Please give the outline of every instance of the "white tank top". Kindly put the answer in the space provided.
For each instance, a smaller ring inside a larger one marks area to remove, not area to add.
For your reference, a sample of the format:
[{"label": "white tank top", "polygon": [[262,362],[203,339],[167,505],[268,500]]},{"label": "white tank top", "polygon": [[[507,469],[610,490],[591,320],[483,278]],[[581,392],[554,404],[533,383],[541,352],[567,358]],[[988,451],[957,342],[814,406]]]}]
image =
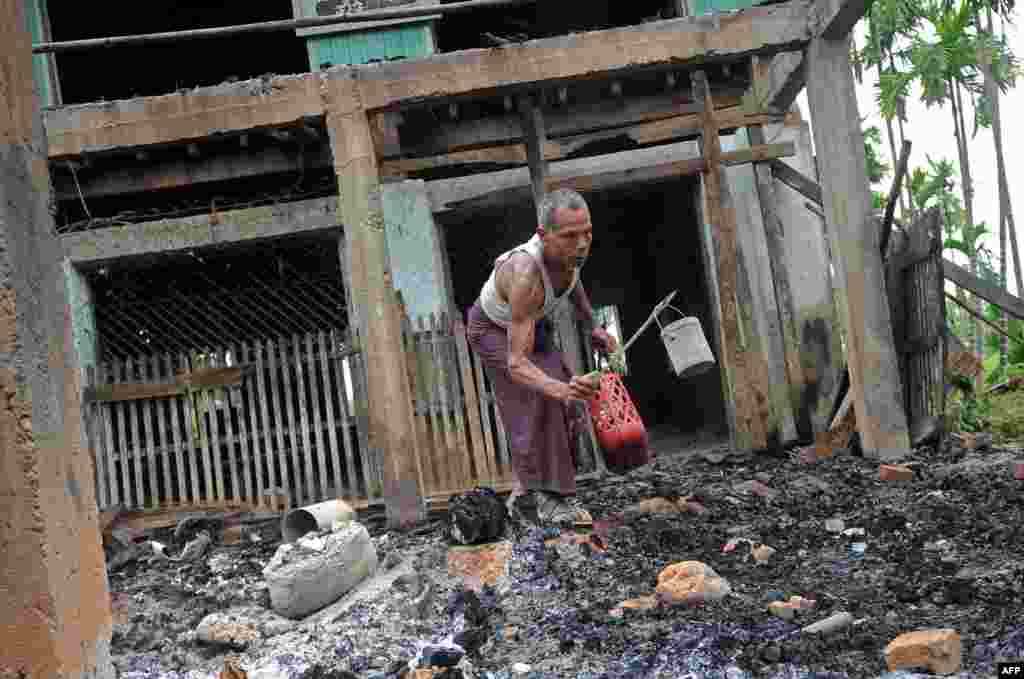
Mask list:
[{"label": "white tank top", "polygon": [[497,270],[515,252],[525,252],[531,255],[539,266],[542,276],[545,294],[541,315],[542,318],[551,315],[559,305],[565,301],[575,288],[579,279],[579,269],[574,270],[572,282],[561,296],[556,297],[555,292],[542,257],[543,244],[539,236],[535,235],[528,242],[500,255],[490,276],[482,288],[479,300],[482,310],[491,321],[503,328],[508,328],[512,322],[510,305],[499,294],[496,282]]}]

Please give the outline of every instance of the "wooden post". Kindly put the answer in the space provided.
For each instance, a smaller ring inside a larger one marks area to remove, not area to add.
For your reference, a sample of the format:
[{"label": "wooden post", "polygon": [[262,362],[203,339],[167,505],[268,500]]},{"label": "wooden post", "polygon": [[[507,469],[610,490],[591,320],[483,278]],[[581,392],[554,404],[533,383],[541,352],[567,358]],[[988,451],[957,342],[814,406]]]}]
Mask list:
[{"label": "wooden post", "polygon": [[705,165],[703,173],[706,213],[705,218],[711,226],[717,260],[718,283],[720,307],[720,351],[722,368],[727,372],[730,388],[725,397],[735,399],[735,422],[734,446],[741,450],[758,450],[767,448],[766,416],[759,411],[767,408],[768,398],[758,377],[751,357],[744,349],[745,344],[744,335],[753,331],[753,327],[741,322],[738,294],[746,272],[740,265],[736,234],[736,212],[724,167],[721,161],[721,149],[713,102],[705,74],[697,70],[691,76],[695,100],[703,100],[705,116],[703,136],[701,141]]},{"label": "wooden post", "polygon": [[543,114],[538,105],[531,97],[525,96],[519,100],[519,107],[523,129],[523,136],[526,146],[534,203],[539,216],[539,208],[546,191],[545,185],[548,174],[547,162],[544,156],[544,149],[547,143]]},{"label": "wooden post", "polygon": [[853,76],[849,59],[850,37],[836,39],[818,38],[810,44],[805,62],[808,99],[811,112],[827,228],[831,242],[836,285],[844,291],[840,312],[846,331],[846,352],[856,417],[865,455],[885,460],[899,459],[909,450],[910,444],[906,414],[903,405],[899,362],[894,345],[890,311],[884,287],[884,276],[876,222],[872,219],[871,199]]},{"label": "wooden post", "polygon": [[349,253],[352,299],[358,311],[360,336],[367,367],[370,427],[384,452],[383,493],[389,526],[396,528],[421,522],[425,517],[417,464],[419,443],[416,430],[400,324],[395,309],[396,300],[388,258],[378,165],[367,112],[362,108],[358,87],[350,71],[340,71],[327,76],[324,83],[326,118],[340,193],[340,218],[345,227]]}]

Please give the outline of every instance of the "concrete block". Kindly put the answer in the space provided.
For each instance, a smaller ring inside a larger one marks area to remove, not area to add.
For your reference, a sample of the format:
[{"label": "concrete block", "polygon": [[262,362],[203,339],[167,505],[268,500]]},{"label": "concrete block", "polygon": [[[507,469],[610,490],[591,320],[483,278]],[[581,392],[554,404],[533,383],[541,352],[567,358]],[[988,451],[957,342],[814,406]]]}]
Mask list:
[{"label": "concrete block", "polygon": [[263,572],[269,589],[273,609],[280,615],[294,619],[304,617],[334,602],[374,572],[378,564],[376,550],[365,527],[357,523],[350,523],[338,531],[313,540],[300,540],[293,545],[282,545]]}]

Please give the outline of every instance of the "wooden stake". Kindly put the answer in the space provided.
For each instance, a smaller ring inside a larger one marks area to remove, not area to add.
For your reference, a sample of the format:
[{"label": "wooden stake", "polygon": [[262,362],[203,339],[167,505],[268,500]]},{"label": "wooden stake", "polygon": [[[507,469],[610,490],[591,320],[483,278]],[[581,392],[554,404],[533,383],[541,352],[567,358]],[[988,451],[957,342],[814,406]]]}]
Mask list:
[{"label": "wooden stake", "polygon": [[545,186],[547,178],[547,162],[544,156],[544,149],[547,144],[543,115],[538,105],[530,97],[521,97],[520,102],[520,112],[523,128],[523,136],[527,150],[527,157],[530,173],[534,204],[539,216],[540,205],[546,191]]}]

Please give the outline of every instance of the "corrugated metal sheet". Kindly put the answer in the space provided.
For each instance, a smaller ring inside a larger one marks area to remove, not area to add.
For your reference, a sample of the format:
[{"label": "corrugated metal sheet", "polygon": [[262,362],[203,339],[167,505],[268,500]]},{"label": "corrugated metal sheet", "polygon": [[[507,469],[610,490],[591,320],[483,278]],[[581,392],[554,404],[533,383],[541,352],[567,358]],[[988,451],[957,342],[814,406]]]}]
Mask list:
[{"label": "corrugated metal sheet", "polygon": [[411,23],[377,30],[353,32],[307,38],[307,48],[312,69],[316,70],[326,63],[334,65],[354,65],[363,64],[373,60],[381,60],[424,57],[434,53],[435,49],[432,21]]}]

